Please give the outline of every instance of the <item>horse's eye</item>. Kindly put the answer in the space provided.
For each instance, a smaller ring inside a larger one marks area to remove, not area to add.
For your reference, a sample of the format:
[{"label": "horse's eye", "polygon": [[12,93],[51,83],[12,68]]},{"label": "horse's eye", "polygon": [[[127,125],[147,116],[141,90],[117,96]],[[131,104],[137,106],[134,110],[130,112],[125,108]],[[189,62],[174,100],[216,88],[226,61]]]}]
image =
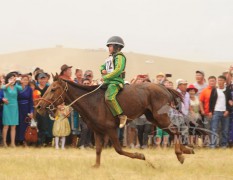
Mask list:
[{"label": "horse's eye", "polygon": [[54,88],[50,90],[52,91],[50,92],[55,92],[56,89]]}]

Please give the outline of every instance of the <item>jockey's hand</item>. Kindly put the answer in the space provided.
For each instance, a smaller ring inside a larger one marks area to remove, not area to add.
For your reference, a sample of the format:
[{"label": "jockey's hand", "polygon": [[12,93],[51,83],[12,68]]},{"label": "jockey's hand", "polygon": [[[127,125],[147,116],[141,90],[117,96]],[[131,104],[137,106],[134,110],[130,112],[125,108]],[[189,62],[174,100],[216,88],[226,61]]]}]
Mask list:
[{"label": "jockey's hand", "polygon": [[107,71],[106,70],[102,70],[101,74],[102,72],[102,75],[106,75],[107,73]]},{"label": "jockey's hand", "polygon": [[103,82],[104,82],[103,78],[101,78],[100,81]]}]

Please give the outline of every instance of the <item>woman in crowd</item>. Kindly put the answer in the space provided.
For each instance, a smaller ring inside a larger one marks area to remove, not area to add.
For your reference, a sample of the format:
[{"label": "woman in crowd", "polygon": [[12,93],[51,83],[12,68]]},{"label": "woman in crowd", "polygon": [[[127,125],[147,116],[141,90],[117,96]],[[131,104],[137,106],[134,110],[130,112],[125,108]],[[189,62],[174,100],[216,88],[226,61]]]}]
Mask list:
[{"label": "woman in crowd", "polygon": [[17,126],[16,133],[16,140],[21,144],[22,142],[25,146],[26,144],[26,142],[24,142],[24,137],[25,131],[28,125],[28,123],[24,121],[27,117],[31,119],[33,116],[33,103],[32,90],[29,86],[29,77],[26,75],[22,75],[21,84],[23,88],[23,90],[18,93],[19,114],[19,125]]},{"label": "woman in crowd", "polygon": [[[4,101],[3,103],[4,93],[3,91],[0,87],[0,138],[0,142],[2,142],[2,128],[3,130],[2,119],[3,107]],[[2,83],[1,79],[3,78],[0,76],[0,86],[1,87],[3,83]]]},{"label": "woman in crowd", "polygon": [[11,126],[11,147],[15,147],[15,139],[16,129],[16,125],[18,125],[19,121],[18,100],[17,102],[18,91],[22,90],[22,86],[19,85],[15,83],[16,81],[16,77],[14,73],[11,73],[7,74],[5,81],[6,84],[1,86],[4,92],[4,96],[3,101],[4,102],[3,109],[3,146],[7,148],[7,144],[6,139],[9,126]]},{"label": "woman in crowd", "polygon": [[190,105],[188,117],[189,117],[191,128],[190,127],[191,132],[190,137],[190,144],[193,145],[195,140],[195,136],[194,138],[195,132],[195,126],[197,126],[198,121],[201,120],[200,109],[200,103],[199,99],[197,95],[198,89],[192,84],[188,86],[187,91],[189,93],[190,99]]}]

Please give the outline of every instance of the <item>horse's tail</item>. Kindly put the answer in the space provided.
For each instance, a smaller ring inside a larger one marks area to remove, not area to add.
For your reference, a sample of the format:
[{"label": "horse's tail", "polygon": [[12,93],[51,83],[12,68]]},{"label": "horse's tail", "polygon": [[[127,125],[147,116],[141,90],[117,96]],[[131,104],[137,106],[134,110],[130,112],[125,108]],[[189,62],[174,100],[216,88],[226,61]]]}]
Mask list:
[{"label": "horse's tail", "polygon": [[169,88],[167,88],[167,89],[171,95],[171,103],[174,103],[175,106],[179,106],[181,102],[182,103],[183,102],[183,98],[181,94],[177,91],[173,89]]}]

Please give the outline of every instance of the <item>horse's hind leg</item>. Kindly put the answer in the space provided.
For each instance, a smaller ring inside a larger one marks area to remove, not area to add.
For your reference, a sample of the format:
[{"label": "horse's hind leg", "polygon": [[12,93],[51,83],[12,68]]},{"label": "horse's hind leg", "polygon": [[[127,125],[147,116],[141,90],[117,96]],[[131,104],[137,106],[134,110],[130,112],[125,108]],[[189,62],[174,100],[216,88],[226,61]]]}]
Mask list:
[{"label": "horse's hind leg", "polygon": [[95,133],[95,138],[96,152],[96,161],[95,165],[93,165],[94,168],[98,168],[100,166],[100,162],[102,149],[102,135],[97,133]]},{"label": "horse's hind leg", "polygon": [[[164,123],[163,124],[163,125],[167,130],[170,125],[170,121],[171,122],[167,115],[160,115],[156,114],[153,116],[152,112],[148,110],[145,114],[147,119],[151,122],[155,124],[155,122],[159,122],[157,120],[163,123],[161,123],[160,124]],[[178,160],[179,160],[182,165],[184,163],[184,159],[185,159],[183,155],[181,154],[183,153],[181,149],[181,145],[179,140],[178,142],[174,142],[175,152],[176,155]],[[177,128],[174,126],[173,125],[172,130],[170,130],[167,132],[171,135],[175,135],[179,137],[179,133]],[[154,118],[155,117],[157,118]]]},{"label": "horse's hind leg", "polygon": [[111,141],[116,152],[121,155],[127,156],[131,158],[137,158],[135,159],[145,160],[145,156],[143,154],[139,153],[131,153],[124,151],[123,151],[121,146],[117,135],[117,131],[115,129],[111,129],[113,130],[110,130],[108,135],[109,135]]},{"label": "horse's hind leg", "polygon": [[184,154],[195,154],[193,148],[191,148],[187,147],[182,144],[180,144],[181,150]]},{"label": "horse's hind leg", "polygon": [[177,157],[177,159],[181,162],[179,163],[183,164],[185,159],[183,155],[182,156],[181,146],[180,148],[180,143],[175,143],[175,153]]}]

